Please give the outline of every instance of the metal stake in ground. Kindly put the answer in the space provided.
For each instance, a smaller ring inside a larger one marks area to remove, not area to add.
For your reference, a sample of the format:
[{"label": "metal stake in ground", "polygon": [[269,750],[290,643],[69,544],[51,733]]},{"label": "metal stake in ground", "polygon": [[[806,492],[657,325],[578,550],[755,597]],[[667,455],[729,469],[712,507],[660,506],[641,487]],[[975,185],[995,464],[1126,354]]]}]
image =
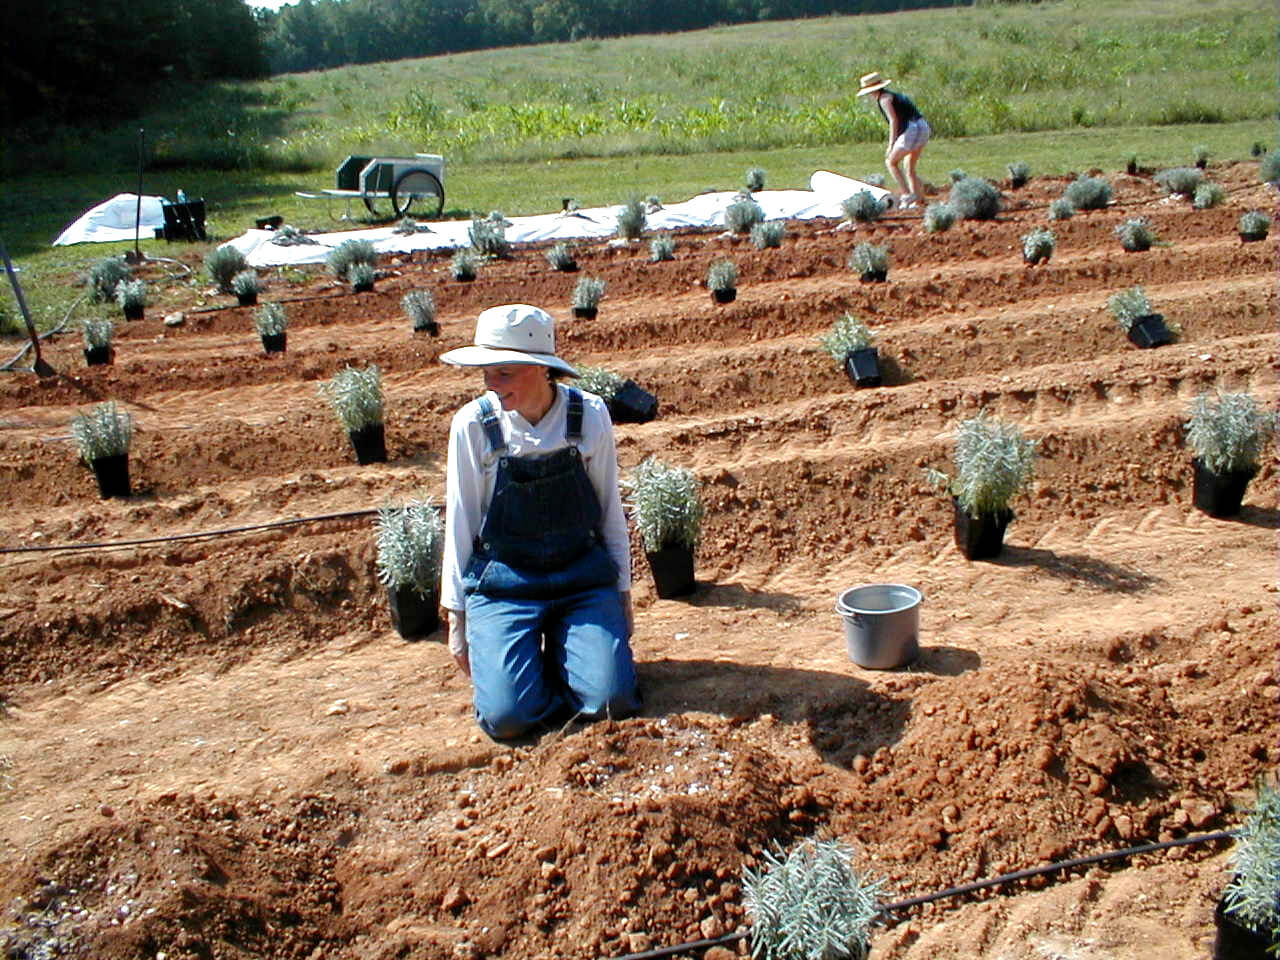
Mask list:
[{"label": "metal stake in ground", "polygon": [[56,375],[56,371],[41,357],[39,338],[30,314],[18,280],[5,247],[0,241],[0,255],[3,259],[6,271],[25,322],[35,355],[33,370],[39,377],[48,377]]},{"label": "metal stake in ground", "polygon": [[140,249],[139,241],[140,225],[140,211],[142,199],[143,162],[144,152],[144,128],[139,128],[138,149],[138,179],[135,210],[135,247],[132,258],[126,255],[126,260],[134,264],[141,263],[143,258]]}]

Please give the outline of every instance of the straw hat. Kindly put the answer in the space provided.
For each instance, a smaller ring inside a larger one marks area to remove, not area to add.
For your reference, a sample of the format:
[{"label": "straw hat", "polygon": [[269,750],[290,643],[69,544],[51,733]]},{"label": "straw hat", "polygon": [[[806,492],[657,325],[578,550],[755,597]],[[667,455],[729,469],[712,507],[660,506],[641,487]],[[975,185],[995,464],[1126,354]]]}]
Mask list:
[{"label": "straw hat", "polygon": [[489,308],[481,312],[477,319],[473,345],[450,350],[439,357],[442,362],[458,366],[481,366],[515,364],[541,365],[558,370],[572,377],[579,376],[574,368],[555,354],[554,319],[541,308],[525,304],[509,304]]},{"label": "straw hat", "polygon": [[860,88],[855,96],[859,97],[873,93],[885,88],[891,83],[891,80],[884,78],[877,72],[873,72],[863,75],[860,80]]}]

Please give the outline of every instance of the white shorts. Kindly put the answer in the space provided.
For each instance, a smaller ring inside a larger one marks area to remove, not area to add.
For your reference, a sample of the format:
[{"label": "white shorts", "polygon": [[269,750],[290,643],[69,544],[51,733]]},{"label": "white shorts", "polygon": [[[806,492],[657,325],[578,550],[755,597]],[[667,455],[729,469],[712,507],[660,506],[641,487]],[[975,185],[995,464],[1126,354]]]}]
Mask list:
[{"label": "white shorts", "polygon": [[920,151],[929,141],[931,134],[931,129],[924,117],[918,117],[909,123],[892,145],[892,152],[911,153]]}]

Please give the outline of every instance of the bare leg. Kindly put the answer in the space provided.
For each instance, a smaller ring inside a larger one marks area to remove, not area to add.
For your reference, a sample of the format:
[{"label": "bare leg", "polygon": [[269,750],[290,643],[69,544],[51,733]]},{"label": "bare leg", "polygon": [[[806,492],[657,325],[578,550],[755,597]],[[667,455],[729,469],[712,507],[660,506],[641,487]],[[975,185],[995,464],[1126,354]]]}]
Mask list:
[{"label": "bare leg", "polygon": [[904,157],[910,155],[903,151],[895,149],[886,155],[886,167],[898,185],[900,196],[905,197],[909,192],[909,187],[901,169],[901,163]]},{"label": "bare leg", "polygon": [[912,195],[919,199],[923,199],[923,188],[917,172],[917,165],[922,149],[906,153],[904,158],[907,181]]}]

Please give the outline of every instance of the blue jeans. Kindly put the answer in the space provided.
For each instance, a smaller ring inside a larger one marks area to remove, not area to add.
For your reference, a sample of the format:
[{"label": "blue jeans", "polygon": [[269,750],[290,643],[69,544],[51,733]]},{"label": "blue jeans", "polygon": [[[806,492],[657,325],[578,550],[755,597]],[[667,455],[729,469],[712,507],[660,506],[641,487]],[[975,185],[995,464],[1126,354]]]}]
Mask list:
[{"label": "blue jeans", "polygon": [[638,709],[635,671],[621,598],[615,584],[587,588],[553,598],[495,597],[474,591],[466,597],[466,622],[477,724],[496,740],[517,737],[566,709],[587,719],[627,717]]}]

